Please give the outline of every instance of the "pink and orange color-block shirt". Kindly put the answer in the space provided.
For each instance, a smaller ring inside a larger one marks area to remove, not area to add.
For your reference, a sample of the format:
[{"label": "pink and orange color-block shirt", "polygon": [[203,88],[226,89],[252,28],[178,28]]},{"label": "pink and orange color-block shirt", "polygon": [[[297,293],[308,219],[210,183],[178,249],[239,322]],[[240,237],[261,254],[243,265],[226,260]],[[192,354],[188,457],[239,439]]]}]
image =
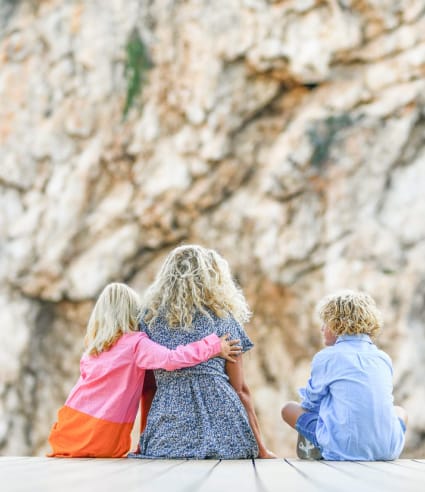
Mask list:
[{"label": "pink and orange color-block shirt", "polygon": [[97,356],[83,355],[80,364],[80,377],[63,406],[59,409],[57,422],[53,426],[48,440],[53,450],[49,456],[68,457],[122,457],[128,452],[131,444],[131,432],[139,405],[146,369],[162,369],[172,370],[195,365],[219,354],[221,350],[221,342],[217,335],[213,334],[193,343],[170,350],[150,340],[145,333],[137,332],[124,334],[110,350],[103,352]]}]

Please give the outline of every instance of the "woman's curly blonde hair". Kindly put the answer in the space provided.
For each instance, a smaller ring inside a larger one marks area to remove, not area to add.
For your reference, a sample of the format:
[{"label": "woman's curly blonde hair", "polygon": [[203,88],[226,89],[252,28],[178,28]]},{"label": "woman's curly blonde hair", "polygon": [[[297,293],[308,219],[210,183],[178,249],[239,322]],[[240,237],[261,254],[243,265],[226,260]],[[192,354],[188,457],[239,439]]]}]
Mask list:
[{"label": "woman's curly blonde hair", "polygon": [[159,316],[164,316],[170,328],[190,329],[195,315],[198,311],[209,316],[211,312],[221,318],[231,315],[240,323],[248,321],[251,314],[243,293],[233,280],[228,263],[216,251],[196,245],[185,245],[176,248],[170,252],[157,275],[156,279],[146,292],[142,300],[141,319],[151,327]]},{"label": "woman's curly blonde hair", "polygon": [[317,310],[320,318],[328,327],[335,336],[345,335],[368,334],[373,340],[377,336],[382,327],[382,316],[375,303],[372,297],[365,293],[348,290],[344,290],[325,297],[318,303]]}]

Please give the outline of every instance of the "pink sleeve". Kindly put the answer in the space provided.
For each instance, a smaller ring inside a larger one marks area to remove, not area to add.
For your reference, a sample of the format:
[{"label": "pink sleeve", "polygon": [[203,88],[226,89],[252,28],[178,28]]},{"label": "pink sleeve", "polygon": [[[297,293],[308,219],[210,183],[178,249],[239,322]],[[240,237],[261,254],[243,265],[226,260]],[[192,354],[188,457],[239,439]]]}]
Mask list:
[{"label": "pink sleeve", "polygon": [[139,367],[143,369],[156,369],[161,368],[170,371],[199,364],[219,354],[221,350],[221,342],[219,337],[215,334],[210,335],[199,341],[191,343],[187,345],[180,345],[175,350],[171,350],[150,340],[145,333],[142,333],[136,348],[136,362]]}]

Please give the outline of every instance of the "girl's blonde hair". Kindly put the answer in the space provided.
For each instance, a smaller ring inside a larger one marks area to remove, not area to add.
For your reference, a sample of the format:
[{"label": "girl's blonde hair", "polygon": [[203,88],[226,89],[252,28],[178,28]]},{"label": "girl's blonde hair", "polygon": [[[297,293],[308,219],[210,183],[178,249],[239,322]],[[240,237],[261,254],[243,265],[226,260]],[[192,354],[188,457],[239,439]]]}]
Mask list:
[{"label": "girl's blonde hair", "polygon": [[365,293],[348,290],[344,290],[323,298],[319,303],[317,308],[320,319],[325,323],[333,334],[337,336],[348,334],[346,335],[366,334],[375,339],[382,327],[382,317],[372,297]]},{"label": "girl's blonde hair", "polygon": [[85,340],[86,354],[98,356],[101,352],[109,350],[123,334],[138,330],[137,316],[140,308],[140,300],[138,294],[125,284],[119,283],[111,283],[106,286],[100,295],[94,307],[89,320],[86,333]]},{"label": "girl's blonde hair", "polygon": [[241,289],[237,286],[232,278],[228,263],[216,251],[196,245],[185,245],[176,248],[167,256],[155,280],[146,293],[142,302],[141,317],[150,327],[161,314],[165,317],[169,326],[175,328],[190,329],[196,312],[200,312],[209,316],[209,311],[222,318],[232,315],[238,322],[242,323],[249,320],[251,314]]}]

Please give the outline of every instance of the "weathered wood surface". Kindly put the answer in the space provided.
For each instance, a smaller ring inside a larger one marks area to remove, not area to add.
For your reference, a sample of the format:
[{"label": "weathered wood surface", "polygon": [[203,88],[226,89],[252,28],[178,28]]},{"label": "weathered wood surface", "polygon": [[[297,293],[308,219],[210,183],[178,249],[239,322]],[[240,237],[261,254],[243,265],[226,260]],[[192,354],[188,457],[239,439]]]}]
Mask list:
[{"label": "weathered wood surface", "polygon": [[0,457],[0,491],[5,492],[93,492],[97,491],[106,492],[259,492],[370,492],[374,491],[397,492],[425,492],[425,460],[405,459],[392,462],[333,462],[327,461],[313,462],[294,459],[262,460],[218,461],[107,459],[56,459],[25,457]]}]

